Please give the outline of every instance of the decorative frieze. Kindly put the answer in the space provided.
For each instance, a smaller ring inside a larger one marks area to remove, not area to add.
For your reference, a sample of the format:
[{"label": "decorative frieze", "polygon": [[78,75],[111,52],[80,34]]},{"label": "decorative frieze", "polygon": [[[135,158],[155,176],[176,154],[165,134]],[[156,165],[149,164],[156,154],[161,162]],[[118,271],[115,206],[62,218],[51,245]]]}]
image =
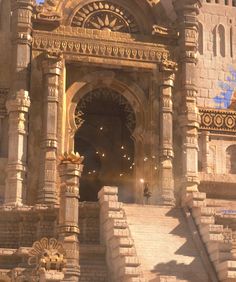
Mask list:
[{"label": "decorative frieze", "polygon": [[[71,32],[65,29],[59,29],[54,35],[44,32],[34,32],[33,39],[33,48],[36,50],[48,50],[59,51],[65,54],[76,55],[82,55],[98,57],[106,57],[118,59],[139,61],[144,62],[163,63],[166,65],[176,67],[176,63],[172,62],[170,51],[165,46],[157,44],[147,43],[141,43],[141,41],[135,41],[128,38],[130,37],[125,38],[119,42],[119,36],[113,39],[117,42],[107,40],[107,32],[96,30],[91,30],[91,33],[84,33],[84,30],[75,27]],[[106,36],[106,40],[101,40],[105,32]],[[65,33],[62,38],[61,34],[63,30],[65,30]],[[109,38],[113,36],[109,34]]]},{"label": "decorative frieze", "polygon": [[234,111],[230,111],[210,109],[200,109],[200,114],[201,120],[200,129],[204,130],[213,131],[217,131],[221,133],[227,133],[225,132],[234,133],[236,132],[236,112]]}]

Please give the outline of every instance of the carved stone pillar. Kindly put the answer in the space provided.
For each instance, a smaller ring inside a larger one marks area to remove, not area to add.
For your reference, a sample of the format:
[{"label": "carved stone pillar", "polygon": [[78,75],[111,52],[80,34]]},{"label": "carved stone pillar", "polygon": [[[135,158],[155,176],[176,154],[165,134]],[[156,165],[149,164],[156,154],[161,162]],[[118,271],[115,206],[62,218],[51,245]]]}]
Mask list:
[{"label": "carved stone pillar", "polygon": [[44,85],[43,117],[43,125],[42,142],[41,146],[42,150],[41,161],[41,181],[39,189],[38,200],[39,203],[56,203],[58,199],[57,190],[57,143],[58,121],[58,103],[59,81],[61,73],[62,67],[62,61],[60,56],[55,55],[47,54],[45,59],[42,64],[43,65]]},{"label": "carved stone pillar", "polygon": [[7,108],[9,116],[9,140],[8,163],[5,197],[5,204],[12,205],[21,205],[25,196],[26,161],[28,116],[28,111],[30,104],[28,90],[29,92],[29,69],[32,39],[31,37],[32,25],[31,21],[34,2],[33,0],[14,0],[12,3],[12,56],[12,84],[8,101],[7,102]]},{"label": "carved stone pillar", "polygon": [[162,79],[160,87],[160,203],[164,205],[175,205],[174,188],[173,162],[174,153],[173,150],[173,109],[172,96],[174,77],[173,73],[163,71],[162,75]]},{"label": "carved stone pillar", "polygon": [[196,0],[175,0],[174,5],[178,18],[178,26],[180,34],[179,42],[180,52],[180,73],[181,79],[180,94],[182,101],[181,100],[180,121],[180,125],[182,129],[182,147],[183,179],[182,183],[183,193],[183,202],[187,194],[198,190],[199,179],[198,176],[198,131],[200,120],[199,114],[196,101],[197,89],[196,87],[197,83],[197,71],[196,66],[197,62],[198,30],[198,22],[197,17],[199,10],[200,1]]},{"label": "carved stone pillar", "polygon": [[59,168],[61,180],[60,205],[59,228],[59,233],[60,241],[63,242],[63,245],[66,251],[67,265],[65,279],[64,281],[78,281],[79,273],[79,243],[78,239],[79,229],[79,181],[83,168],[82,162],[84,157],[80,157],[78,153],[76,154],[71,153],[70,155],[66,154],[61,158],[61,162]]},{"label": "carved stone pillar", "polygon": [[5,204],[12,205],[21,205],[25,197],[26,191],[25,189],[26,185],[25,181],[26,171],[27,140],[28,130],[28,112],[30,105],[30,100],[27,91],[23,91],[18,92],[15,97],[11,97],[7,102],[7,108],[9,116],[9,142],[8,157],[7,180],[5,194]]},{"label": "carved stone pillar", "polygon": [[201,133],[202,145],[202,168],[203,172],[207,173],[211,173],[210,162],[209,163],[210,151],[210,135],[209,131],[204,131]]}]

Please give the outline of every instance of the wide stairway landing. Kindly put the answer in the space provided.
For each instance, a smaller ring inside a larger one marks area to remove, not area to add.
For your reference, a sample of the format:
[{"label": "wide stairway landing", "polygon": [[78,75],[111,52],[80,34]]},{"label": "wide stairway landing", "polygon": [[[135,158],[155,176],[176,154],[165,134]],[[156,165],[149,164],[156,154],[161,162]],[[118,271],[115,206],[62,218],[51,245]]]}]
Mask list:
[{"label": "wide stairway landing", "polygon": [[134,240],[138,258],[140,259],[142,270],[145,278],[150,282],[159,282],[161,276],[176,276],[176,281],[181,282],[209,282],[208,276],[192,239],[191,232],[187,224],[187,222],[181,209],[146,205],[131,205],[125,204],[124,207],[131,235]]}]

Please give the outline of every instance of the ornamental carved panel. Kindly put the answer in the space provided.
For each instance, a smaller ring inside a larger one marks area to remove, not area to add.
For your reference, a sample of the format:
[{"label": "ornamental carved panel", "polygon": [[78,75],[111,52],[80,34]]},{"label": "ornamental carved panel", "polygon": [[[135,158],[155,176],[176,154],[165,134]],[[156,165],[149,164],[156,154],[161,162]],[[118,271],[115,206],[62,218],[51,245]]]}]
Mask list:
[{"label": "ornamental carved panel", "polygon": [[236,131],[236,112],[230,111],[215,110],[209,109],[201,109],[200,112],[201,120],[201,124],[200,128],[202,129],[223,132],[230,132],[235,133]]},{"label": "ornamental carved panel", "polygon": [[90,29],[108,30],[116,32],[133,33],[139,33],[139,28],[134,18],[129,12],[119,5],[105,1],[97,1],[83,6],[74,16],[72,22],[72,26],[77,27],[89,28]]}]

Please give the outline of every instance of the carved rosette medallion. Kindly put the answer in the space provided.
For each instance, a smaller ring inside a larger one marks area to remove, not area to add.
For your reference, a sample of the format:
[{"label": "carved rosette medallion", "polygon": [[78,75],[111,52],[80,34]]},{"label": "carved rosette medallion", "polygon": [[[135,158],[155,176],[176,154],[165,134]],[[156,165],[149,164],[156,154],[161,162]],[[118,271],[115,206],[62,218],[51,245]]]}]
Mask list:
[{"label": "carved rosette medallion", "polygon": [[133,16],[126,10],[120,6],[114,3],[110,3],[106,1],[97,1],[90,4],[88,4],[81,8],[75,15],[72,21],[72,26],[76,27],[80,27],[92,29],[107,30],[116,32],[133,33],[139,33],[139,28]]}]

